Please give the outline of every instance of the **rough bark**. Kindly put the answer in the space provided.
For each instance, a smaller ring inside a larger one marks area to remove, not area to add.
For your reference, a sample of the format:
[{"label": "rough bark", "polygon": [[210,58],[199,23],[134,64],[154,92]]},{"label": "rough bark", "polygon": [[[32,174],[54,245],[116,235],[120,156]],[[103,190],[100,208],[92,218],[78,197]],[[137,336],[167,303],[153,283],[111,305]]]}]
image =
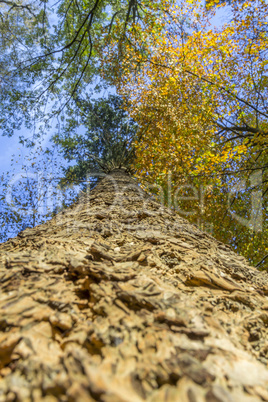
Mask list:
[{"label": "rough bark", "polygon": [[268,298],[267,274],[250,267],[244,258],[235,254],[230,248],[204,233],[147,197],[131,178],[122,171],[117,170],[107,177],[81,202],[64,211],[45,224],[32,229],[27,229],[17,237],[1,245],[0,281],[1,285],[0,310],[0,401],[103,401],[107,402],[170,401],[193,402],[268,401],[268,346],[267,342]]}]

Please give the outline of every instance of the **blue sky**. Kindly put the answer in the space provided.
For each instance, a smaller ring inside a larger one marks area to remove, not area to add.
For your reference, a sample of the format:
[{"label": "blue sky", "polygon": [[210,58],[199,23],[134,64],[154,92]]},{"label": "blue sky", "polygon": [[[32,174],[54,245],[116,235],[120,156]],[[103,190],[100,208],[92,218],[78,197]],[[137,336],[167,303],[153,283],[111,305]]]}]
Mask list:
[{"label": "blue sky", "polygon": [[[26,158],[32,150],[28,149],[19,143],[19,137],[23,135],[26,137],[29,136],[30,130],[20,130],[15,133],[12,137],[0,136],[0,177],[4,173],[10,170],[13,167],[11,166],[13,157],[14,157],[14,162],[18,161],[17,167],[19,168],[24,160],[26,163]],[[49,144],[50,132],[47,136],[43,141],[43,146],[48,146]],[[14,163],[15,168],[16,163]]]},{"label": "blue sky", "polygon": [[18,152],[18,148],[16,151],[16,149],[18,142],[17,136],[14,136],[10,138],[0,136],[0,147],[1,151],[0,156],[0,175],[4,172],[8,170],[10,167],[11,159],[13,154]]}]

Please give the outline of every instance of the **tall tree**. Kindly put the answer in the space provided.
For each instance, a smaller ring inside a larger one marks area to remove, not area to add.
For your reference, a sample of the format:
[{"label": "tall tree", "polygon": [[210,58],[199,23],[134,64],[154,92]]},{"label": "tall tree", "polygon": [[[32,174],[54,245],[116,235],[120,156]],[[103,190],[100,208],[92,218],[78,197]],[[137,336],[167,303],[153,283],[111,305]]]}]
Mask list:
[{"label": "tall tree", "polygon": [[148,197],[124,170],[116,169],[103,179],[88,196],[43,225],[23,231],[20,236],[1,245],[0,275],[1,279],[0,306],[0,395],[2,400],[67,401],[194,401],[262,401],[267,399],[268,370],[267,365],[267,273],[258,272],[227,247],[199,230]]}]

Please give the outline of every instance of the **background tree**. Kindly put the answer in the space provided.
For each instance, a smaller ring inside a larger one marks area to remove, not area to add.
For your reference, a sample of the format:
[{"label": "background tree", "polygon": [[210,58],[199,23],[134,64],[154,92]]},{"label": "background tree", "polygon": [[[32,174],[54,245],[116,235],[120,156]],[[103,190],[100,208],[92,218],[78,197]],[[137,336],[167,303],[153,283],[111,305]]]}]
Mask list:
[{"label": "background tree", "polygon": [[28,156],[26,160],[23,160],[22,155],[13,160],[10,171],[0,176],[1,193],[0,202],[0,241],[3,242],[15,236],[21,231],[28,227],[34,227],[45,222],[62,208],[68,206],[75,200],[80,189],[75,184],[59,188],[59,183],[62,176],[62,162],[60,162],[55,150],[52,152],[48,150],[44,151],[41,147],[37,147]]},{"label": "background tree", "polygon": [[59,147],[59,151],[67,162],[72,164],[63,170],[65,178],[61,181],[62,185],[69,183],[85,181],[87,177],[101,171],[107,172],[116,167],[121,167],[130,168],[130,165],[134,163],[134,150],[131,143],[136,139],[137,125],[129,116],[123,106],[123,101],[121,97],[114,95],[110,95],[106,98],[98,98],[93,101],[88,98],[85,100],[76,99],[76,108],[69,117],[66,124],[61,132],[52,137],[52,141]]}]

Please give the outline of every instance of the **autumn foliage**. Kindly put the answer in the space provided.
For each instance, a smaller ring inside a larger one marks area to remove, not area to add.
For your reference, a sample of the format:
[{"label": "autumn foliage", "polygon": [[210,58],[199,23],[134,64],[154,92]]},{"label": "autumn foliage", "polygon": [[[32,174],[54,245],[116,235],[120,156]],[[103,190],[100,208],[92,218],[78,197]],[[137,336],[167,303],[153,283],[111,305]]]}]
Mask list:
[{"label": "autumn foliage", "polygon": [[[231,244],[257,264],[260,254],[267,255],[267,190],[268,142],[267,138],[268,98],[267,49],[268,29],[267,25],[268,5],[264,0],[240,2],[234,2],[227,8],[225,3],[210,2],[210,7],[204,7],[199,0],[190,0],[181,2],[165,2],[161,19],[142,25],[132,24],[124,51],[124,57],[116,57],[116,53],[107,51],[103,56],[104,74],[110,74],[124,98],[132,116],[140,125],[140,135],[136,145],[137,158],[136,162],[137,176],[145,182],[156,183],[166,190],[171,185],[174,208],[177,200],[174,194],[188,197],[188,202],[180,197],[180,210],[195,223],[209,223],[218,238]],[[215,23],[215,17],[222,9],[225,20]],[[244,216],[244,220],[236,221],[235,216]],[[107,48],[112,49],[114,45],[112,41]]]}]

